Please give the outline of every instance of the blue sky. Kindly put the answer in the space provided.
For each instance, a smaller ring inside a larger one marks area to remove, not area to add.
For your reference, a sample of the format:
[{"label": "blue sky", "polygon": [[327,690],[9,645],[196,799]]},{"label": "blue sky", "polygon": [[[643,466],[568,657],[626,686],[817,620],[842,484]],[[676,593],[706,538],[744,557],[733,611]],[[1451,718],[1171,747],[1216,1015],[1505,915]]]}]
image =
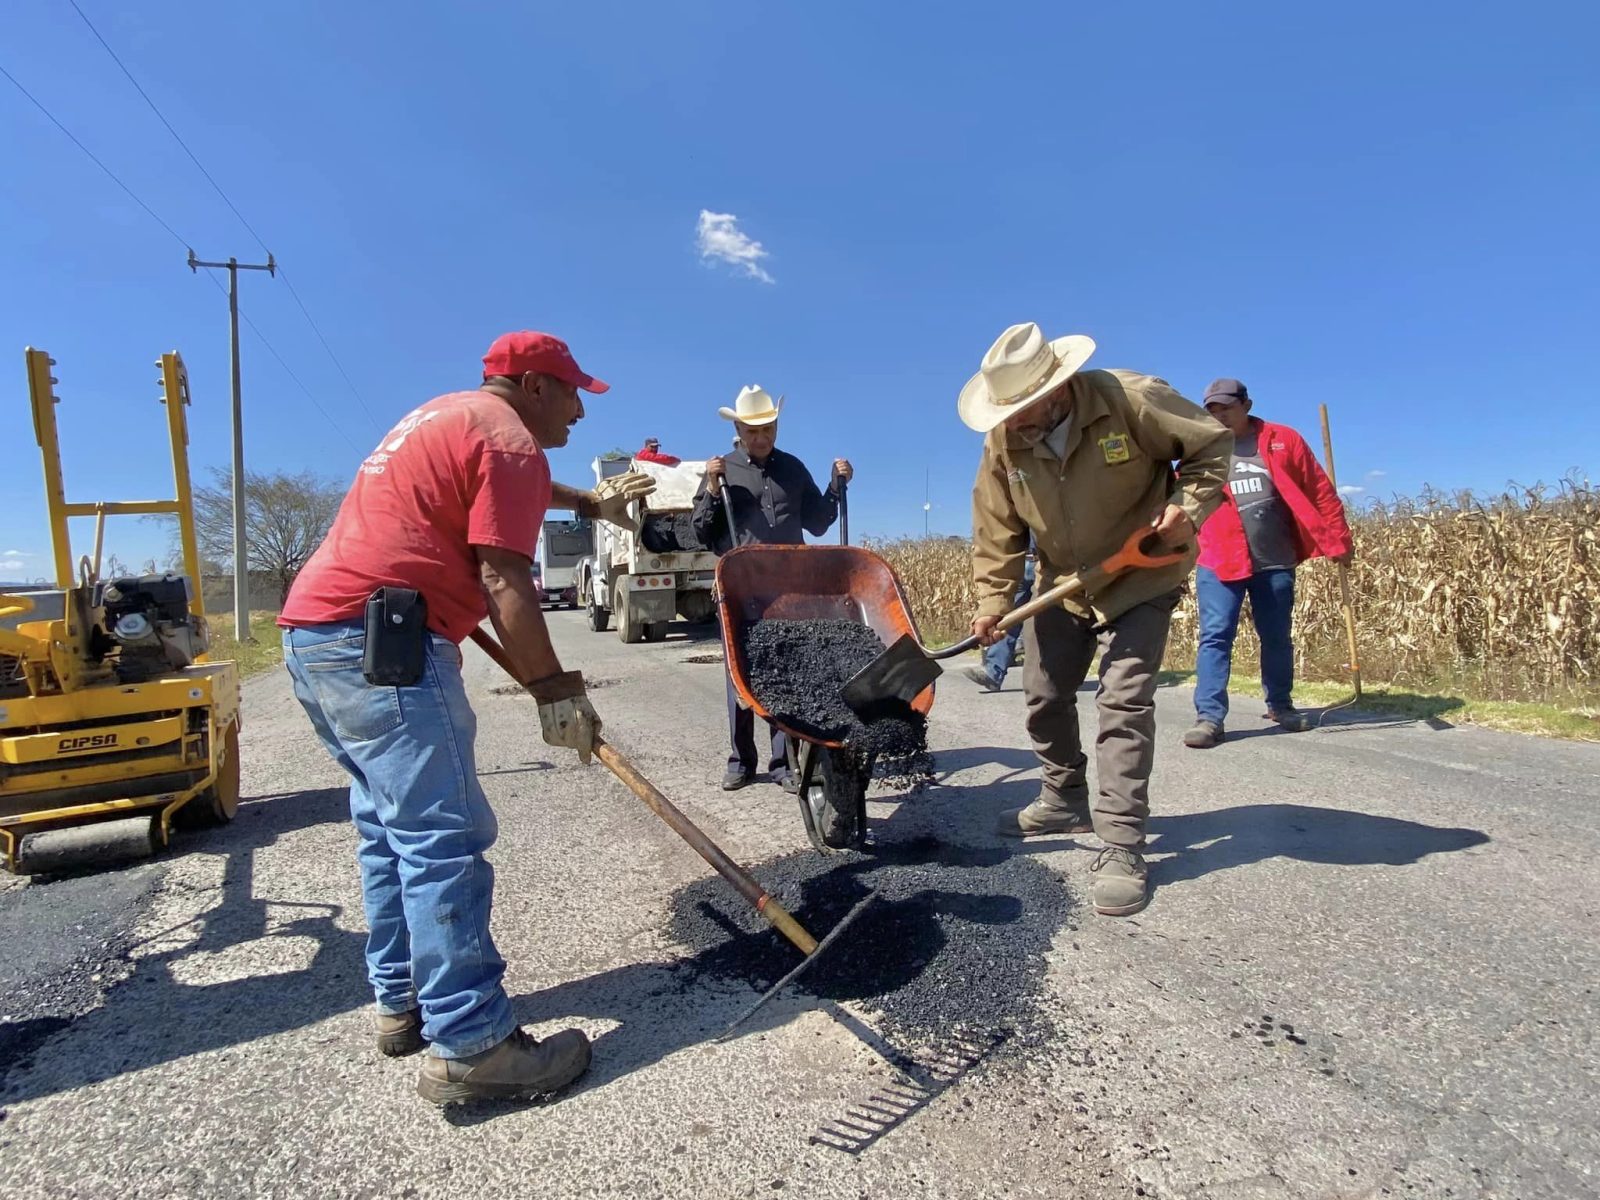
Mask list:
[{"label": "blue sky", "polygon": [[[580,482],[594,452],[654,435],[686,458],[722,450],[730,433],[715,411],[752,381],[789,397],[780,441],[821,472],[834,454],[853,459],[852,533],[920,533],[928,474],[935,531],[963,532],[979,440],[956,421],[955,395],[999,330],[1020,319],[1097,338],[1096,364],[1158,373],[1194,399],[1215,375],[1243,377],[1263,414],[1316,434],[1317,403],[1332,406],[1341,482],[1372,495],[1543,480],[1600,466],[1592,354],[1600,305],[1600,88],[1592,65],[1600,24],[1594,5],[1215,4],[803,5],[220,4],[78,2],[282,263],[361,393],[357,400],[280,281],[245,275],[241,304],[308,389],[303,392],[248,329],[244,338],[247,461],[258,470],[314,470],[344,481],[391,421],[428,397],[475,381],[485,345],[505,328],[545,328],[568,338],[584,367],[614,383],[555,461],[557,478]],[[58,358],[69,496],[79,499],[149,496],[169,489],[152,359],[178,347],[192,370],[195,469],[228,461],[226,301],[184,266],[184,249],[0,78],[0,445],[0,578],[47,571],[47,533],[23,383],[22,347],[45,346]],[[65,0],[11,0],[0,62],[205,258],[259,259],[261,249],[194,168]],[[766,256],[725,263],[696,249],[700,213],[730,214]],[[110,548],[133,560],[164,550],[163,534],[138,522],[111,527]]]}]

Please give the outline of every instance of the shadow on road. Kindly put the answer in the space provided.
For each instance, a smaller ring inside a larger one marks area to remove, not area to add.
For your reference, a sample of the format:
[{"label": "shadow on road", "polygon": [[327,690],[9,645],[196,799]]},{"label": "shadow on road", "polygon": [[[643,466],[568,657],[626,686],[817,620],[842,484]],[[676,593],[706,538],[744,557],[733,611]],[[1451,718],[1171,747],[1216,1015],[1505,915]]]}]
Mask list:
[{"label": "shadow on road", "polygon": [[[1209,873],[1282,857],[1313,863],[1350,866],[1404,866],[1430,855],[1464,850],[1488,843],[1489,835],[1477,829],[1436,826],[1346,809],[1282,803],[1261,803],[1183,814],[1152,813],[1149,826],[1151,853],[1174,856],[1161,865],[1158,878],[1163,885],[1197,879]],[[963,826],[974,833],[992,830],[994,817],[1002,810],[1030,802],[1038,794],[1037,761],[1031,750],[1003,747],[980,747],[936,752],[936,786],[913,802],[931,822]],[[1001,767],[999,776],[984,786],[950,786],[947,780],[965,769],[977,766]],[[1025,843],[1028,853],[1062,847],[1066,841],[1031,839]],[[894,822],[912,818],[905,805],[889,819]],[[1273,736],[1310,737],[1314,734],[1287,734],[1273,728]],[[1205,753],[1226,754],[1226,746]]]},{"label": "shadow on road", "polygon": [[[215,904],[194,918],[127,946],[133,970],[105,993],[101,1008],[35,1030],[27,1048],[7,1065],[0,1103],[12,1103],[73,1089],[199,1053],[239,1045],[315,1023],[369,1002],[363,955],[365,933],[337,928],[340,906],[269,901],[254,895],[255,854],[284,836],[313,826],[348,821],[348,789],[337,788],[256,798],[242,804],[233,824],[185,839],[184,853],[216,855],[225,862]],[[185,984],[180,978],[185,960],[232,953],[239,956],[241,977],[211,984]],[[183,939],[173,949],[141,954],[141,948],[172,936]],[[295,970],[278,970],[284,961],[295,962]]]},{"label": "shadow on road", "polygon": [[[1020,778],[1038,772],[1039,760],[1032,750],[1024,747],[1002,747],[988,746],[939,749],[933,752],[936,784],[946,785],[952,776],[975,766],[1001,766],[1005,771],[994,783],[983,787],[961,788],[957,790],[988,795],[994,788],[1017,784]],[[1037,789],[1037,781],[1029,778],[1027,786]]]},{"label": "shadow on road", "polygon": [[697,645],[710,642],[720,642],[720,630],[715,621],[693,624],[681,621],[676,621],[670,625],[661,641],[667,643],[674,643],[680,645]]},{"label": "shadow on road", "polygon": [[1161,864],[1157,878],[1163,886],[1200,878],[1216,871],[1254,864],[1272,858],[1287,858],[1302,862],[1344,866],[1406,866],[1431,855],[1459,851],[1486,844],[1490,839],[1482,830],[1436,826],[1353,811],[1292,804],[1255,804],[1197,813],[1151,817],[1151,853],[1176,855]]},{"label": "shadow on road", "polygon": [[1314,719],[1323,718],[1325,727],[1344,726],[1385,728],[1421,724],[1436,731],[1455,729],[1455,725],[1443,719],[1445,714],[1457,712],[1465,707],[1466,701],[1459,697],[1388,691],[1377,694],[1370,694],[1346,709],[1329,707],[1310,711]]}]

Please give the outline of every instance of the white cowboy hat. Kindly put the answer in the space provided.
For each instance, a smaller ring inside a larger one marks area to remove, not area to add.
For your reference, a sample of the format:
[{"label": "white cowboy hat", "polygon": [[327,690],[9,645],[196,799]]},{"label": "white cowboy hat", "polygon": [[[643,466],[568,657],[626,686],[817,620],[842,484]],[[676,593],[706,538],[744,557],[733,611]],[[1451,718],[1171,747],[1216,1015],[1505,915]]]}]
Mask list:
[{"label": "white cowboy hat", "polygon": [[733,408],[721,407],[718,413],[725,419],[753,426],[761,426],[773,423],[778,419],[783,402],[782,395],[774,402],[770,394],[756,384],[742,388]]},{"label": "white cowboy hat", "polygon": [[1044,396],[1084,366],[1096,347],[1092,338],[1084,335],[1070,335],[1048,342],[1037,324],[1030,322],[1009,327],[992,345],[982,360],[981,369],[962,389],[958,401],[958,412],[963,422],[976,431],[987,432]]}]

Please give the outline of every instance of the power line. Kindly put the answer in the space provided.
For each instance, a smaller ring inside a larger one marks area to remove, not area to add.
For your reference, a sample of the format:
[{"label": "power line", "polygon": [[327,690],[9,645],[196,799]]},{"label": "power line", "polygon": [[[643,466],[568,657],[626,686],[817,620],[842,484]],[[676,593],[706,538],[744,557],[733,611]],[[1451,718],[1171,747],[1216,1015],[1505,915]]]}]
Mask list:
[{"label": "power line", "polygon": [[91,151],[8,71],[0,65],[0,72],[54,125],[142,209],[187,250],[189,243],[182,237]]},{"label": "power line", "polygon": [[292,297],[321,343],[368,418],[382,433],[386,427],[377,418],[339,359],[319,326],[312,316],[284,269],[280,266],[278,270],[278,276],[287,287]]},{"label": "power line", "polygon": [[[204,178],[263,250],[271,256],[269,247],[180,135],[75,0],[67,0],[79,17]],[[366,415],[381,432],[385,428],[369,406],[285,271],[280,268],[278,273],[304,317]]]},{"label": "power line", "polygon": [[[0,75],[4,75],[41,113],[114,182],[149,216],[187,250],[191,244],[146,203],[13,76],[1,65]],[[357,454],[363,453],[355,442],[340,426],[289,366],[281,354],[248,315],[241,311],[241,317],[289,377],[307,397],[333,430],[338,433]],[[227,292],[208,271],[206,278],[225,296]]]},{"label": "power line", "polygon": [[[336,433],[359,455],[364,453],[346,431],[338,424],[327,410],[289,366],[281,354],[241,307],[239,315],[288,376],[299,388]],[[211,272],[205,276],[224,297],[228,292]]]},{"label": "power line", "polygon": [[[252,331],[282,368],[322,415],[332,429],[339,434],[355,454],[364,457],[367,452],[362,450],[348,433],[339,425],[288,365],[282,356],[248,315],[241,310],[240,317]],[[220,282],[217,287],[221,290]]]},{"label": "power line", "polygon": [[270,252],[261,238],[184,141],[98,30],[75,0],[68,0],[81,19],[146,103],[176,141],[203,176],[265,252]]}]

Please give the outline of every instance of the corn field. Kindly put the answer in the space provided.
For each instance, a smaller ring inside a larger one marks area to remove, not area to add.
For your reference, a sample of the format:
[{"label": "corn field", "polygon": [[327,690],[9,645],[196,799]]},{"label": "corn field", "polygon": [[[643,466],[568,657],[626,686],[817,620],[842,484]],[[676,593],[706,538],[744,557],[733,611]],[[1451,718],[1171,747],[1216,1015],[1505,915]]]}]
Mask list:
[{"label": "corn field", "polygon": [[[1485,698],[1592,702],[1600,692],[1600,488],[1570,478],[1554,487],[1512,488],[1495,497],[1428,491],[1419,497],[1369,505],[1350,512],[1357,556],[1350,572],[1362,679],[1402,687],[1461,687]],[[964,633],[974,607],[968,541],[953,538],[905,540],[874,545],[900,573],[925,636],[947,639]],[[1307,679],[1344,679],[1349,659],[1336,566],[1320,559],[1298,570],[1295,636],[1298,673]],[[1176,611],[1166,666],[1188,669],[1196,655],[1197,619],[1192,591]],[[1235,653],[1236,672],[1247,673],[1255,666],[1255,640],[1245,619]]]}]

